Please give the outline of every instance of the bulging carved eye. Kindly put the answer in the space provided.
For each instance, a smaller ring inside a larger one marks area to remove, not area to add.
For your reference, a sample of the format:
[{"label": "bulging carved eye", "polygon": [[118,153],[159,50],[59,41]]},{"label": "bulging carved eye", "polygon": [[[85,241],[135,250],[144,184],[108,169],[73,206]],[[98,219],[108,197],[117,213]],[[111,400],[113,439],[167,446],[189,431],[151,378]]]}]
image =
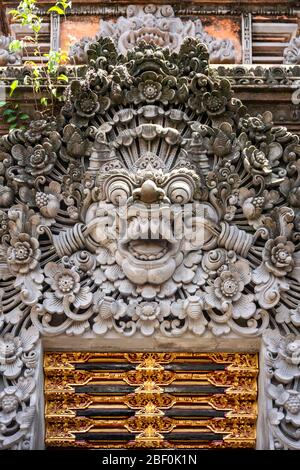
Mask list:
[{"label": "bulging carved eye", "polygon": [[120,181],[112,181],[107,190],[108,198],[114,205],[124,205],[127,201],[131,194],[131,189],[129,185],[126,181],[118,180]]},{"label": "bulging carved eye", "polygon": [[181,180],[180,182],[179,180],[171,183],[168,189],[168,195],[170,199],[173,203],[181,204],[185,204],[189,202],[191,200],[192,196],[192,189],[190,185],[186,182]]}]

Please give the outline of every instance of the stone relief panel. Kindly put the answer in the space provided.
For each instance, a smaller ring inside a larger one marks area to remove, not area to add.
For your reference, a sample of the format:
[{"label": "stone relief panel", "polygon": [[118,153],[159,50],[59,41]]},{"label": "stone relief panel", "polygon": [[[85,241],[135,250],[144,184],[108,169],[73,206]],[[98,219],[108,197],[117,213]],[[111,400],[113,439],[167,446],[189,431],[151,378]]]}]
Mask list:
[{"label": "stone relief panel", "polygon": [[[140,336],[147,338],[156,334],[176,338],[187,333],[207,337],[256,337],[268,332],[284,341],[287,334],[297,335],[299,327],[300,222],[300,139],[283,127],[273,127],[271,112],[252,118],[240,101],[234,97],[229,81],[209,69],[207,48],[196,39],[186,38],[177,53],[153,44],[140,43],[125,55],[120,54],[111,38],[101,38],[88,46],[88,65],[83,79],[73,79],[67,91],[66,101],[57,117],[37,115],[26,130],[14,130],[0,139],[1,174],[0,321],[0,367],[3,377],[0,406],[0,448],[30,449],[37,396],[35,386],[38,377],[39,337],[65,335],[81,338]],[[293,447],[300,428],[296,418],[292,421],[285,407],[276,439],[287,447]],[[271,388],[270,399],[272,410],[280,405]],[[282,379],[270,370],[270,387]],[[278,353],[283,367],[289,368],[289,357]],[[282,380],[283,385],[290,394],[290,382]],[[298,363],[293,365],[293,370],[300,371]],[[276,351],[271,359],[277,361]]]},{"label": "stone relief panel", "polygon": [[[127,13],[126,17],[122,16],[115,21],[109,20],[100,20],[100,29],[97,38],[102,37],[108,37],[112,38],[119,53],[124,54],[136,46],[142,41],[149,42],[161,47],[167,47],[172,51],[178,52],[183,40],[187,37],[193,37],[197,38],[207,46],[209,53],[211,63],[234,63],[236,54],[233,42],[229,38],[217,39],[205,31],[200,19],[193,21],[191,20],[185,21],[175,15],[174,11],[171,5],[159,5],[149,4],[145,6],[137,5],[129,5],[127,8]],[[70,55],[71,61],[79,64],[83,64],[87,62],[87,51],[93,39],[89,37],[83,37],[80,41],[71,46],[70,51]]]}]

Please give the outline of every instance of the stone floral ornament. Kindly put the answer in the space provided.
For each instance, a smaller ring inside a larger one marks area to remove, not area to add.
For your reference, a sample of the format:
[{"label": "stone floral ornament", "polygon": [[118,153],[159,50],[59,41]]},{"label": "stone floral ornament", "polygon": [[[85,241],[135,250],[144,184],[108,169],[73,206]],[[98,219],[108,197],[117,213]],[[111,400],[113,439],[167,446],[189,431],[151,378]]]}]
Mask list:
[{"label": "stone floral ornament", "polygon": [[[293,225],[287,222],[293,221],[294,217],[292,210],[285,208],[278,208],[274,213],[274,217],[271,222],[270,218],[265,218],[265,225],[270,224],[268,234],[270,238],[266,242],[262,252],[262,263],[253,271],[253,280],[256,285],[255,290],[257,294],[257,298],[260,305],[265,308],[269,305],[276,306],[280,300],[280,298],[285,299],[289,288],[289,284],[286,279],[286,275],[298,282],[300,274],[300,253],[295,251],[295,246],[291,239]],[[280,221],[286,220],[284,224],[280,226]]]},{"label": "stone floral ornament", "polygon": [[44,269],[46,282],[51,287],[51,291],[47,291],[45,294],[45,299],[43,304],[47,312],[60,314],[63,313],[65,308],[71,305],[76,309],[81,309],[89,307],[92,301],[92,295],[87,286],[80,286],[80,275],[74,270],[65,268],[63,265],[49,262]]},{"label": "stone floral ornament", "polygon": [[[34,178],[51,172],[55,163],[56,159],[55,147],[53,147],[49,141],[42,144],[38,144],[34,147],[27,147],[17,144],[13,147],[12,154],[14,159],[17,161],[20,168],[16,167],[16,173],[15,177],[17,181],[22,182],[28,181],[33,182]],[[13,167],[11,171],[14,171]]]},{"label": "stone floral ornament", "polygon": [[28,130],[20,132],[16,131],[7,136],[2,139],[1,152],[0,156],[3,162],[8,157],[7,150],[9,151],[12,159],[7,173],[7,177],[13,180],[18,184],[33,185],[37,178],[48,175],[53,169],[57,159],[57,153],[61,144],[61,139],[59,133],[55,130],[53,119],[45,120],[37,118],[37,121],[32,122]]},{"label": "stone floral ornament", "polygon": [[234,260],[235,256],[234,253],[229,252],[227,255],[229,262],[227,266],[223,266],[219,268],[218,276],[214,280],[213,284],[206,287],[205,301],[208,306],[212,308],[215,308],[223,312],[227,312],[231,311],[233,318],[242,318],[247,319],[253,316],[256,310],[256,306],[253,301],[255,297],[251,294],[243,294],[244,288],[251,280],[251,272],[249,264],[243,260]]},{"label": "stone floral ornament", "polygon": [[[7,386],[0,392],[0,420],[1,424],[0,435],[0,449],[3,450],[7,449],[16,450],[28,450],[30,443],[30,435],[31,427],[33,423],[35,415],[35,407],[32,402],[31,395],[35,387],[34,378],[21,376],[15,383],[15,385]],[[14,431],[12,434],[12,428]]]},{"label": "stone floral ornament", "polygon": [[[36,384],[38,377],[39,339],[43,336],[71,335],[83,340],[101,335],[113,338],[163,336],[167,338],[189,337],[255,337],[267,332],[296,334],[300,325],[299,306],[299,249],[297,227],[297,194],[300,147],[299,138],[282,127],[273,127],[270,113],[251,118],[240,101],[235,98],[227,80],[209,73],[207,49],[195,39],[185,39],[178,54],[143,42],[124,55],[119,55],[111,39],[103,38],[88,47],[88,67],[78,69],[78,75],[66,92],[66,101],[56,117],[36,115],[26,130],[14,130],[0,139],[0,306],[1,370],[4,380],[0,393],[7,390],[0,414],[0,447],[23,448],[32,446],[31,407],[36,407],[37,396],[34,390],[15,400],[12,387],[22,388],[21,382],[30,377]],[[283,345],[284,336],[279,336],[278,343],[268,346],[272,385],[283,384],[287,390],[298,390],[298,338]],[[291,419],[280,431],[289,443],[288,433],[295,427]],[[278,410],[274,399],[269,397],[272,410]],[[9,434],[6,427],[11,421],[15,430]],[[292,407],[277,411],[286,416]],[[285,422],[279,415],[274,421]]]},{"label": "stone floral ornament", "polygon": [[10,333],[6,333],[0,340],[0,370],[5,378],[14,379],[19,376],[25,362],[30,359],[27,354],[32,348],[38,339],[38,332],[33,326],[28,329],[22,331],[19,337],[16,337]]},{"label": "stone floral ornament", "polygon": [[279,332],[271,332],[269,331],[264,333],[264,340],[266,347],[265,358],[268,369],[267,394],[269,398],[269,408],[273,408],[269,411],[269,419],[271,430],[271,445],[277,449],[292,449],[299,450],[300,422],[300,394],[298,386],[300,371],[300,337],[291,334],[284,337],[280,336]]},{"label": "stone floral ornament", "polygon": [[137,87],[132,90],[128,91],[127,96],[128,101],[138,105],[141,102],[153,103],[158,100],[165,104],[173,100],[175,94],[175,90],[169,87],[173,84],[169,80],[165,81],[163,76],[160,76],[153,72],[144,72],[141,76],[137,81]]},{"label": "stone floral ornament", "polygon": [[39,263],[41,252],[39,248],[39,244],[37,239],[32,237],[26,233],[20,233],[18,237],[11,239],[11,245],[7,251],[7,258],[9,269],[11,273],[16,275],[21,274],[26,274],[31,271],[35,270]]}]

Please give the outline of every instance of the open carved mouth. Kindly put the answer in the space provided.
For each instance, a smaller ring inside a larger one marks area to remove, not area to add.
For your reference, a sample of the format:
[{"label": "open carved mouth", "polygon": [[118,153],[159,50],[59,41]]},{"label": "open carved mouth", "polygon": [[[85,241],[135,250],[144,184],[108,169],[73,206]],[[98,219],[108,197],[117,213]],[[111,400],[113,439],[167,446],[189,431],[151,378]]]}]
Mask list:
[{"label": "open carved mouth", "polygon": [[145,27],[138,30],[129,32],[127,38],[128,43],[131,45],[137,44],[138,42],[143,40],[146,42],[152,41],[157,45],[162,47],[170,42],[170,34],[167,32],[159,31],[158,29],[154,28]]},{"label": "open carved mouth", "polygon": [[128,243],[127,246],[128,251],[136,258],[140,260],[147,261],[152,261],[161,259],[170,249],[170,243],[166,240],[159,240],[140,239],[136,240],[133,240]]}]

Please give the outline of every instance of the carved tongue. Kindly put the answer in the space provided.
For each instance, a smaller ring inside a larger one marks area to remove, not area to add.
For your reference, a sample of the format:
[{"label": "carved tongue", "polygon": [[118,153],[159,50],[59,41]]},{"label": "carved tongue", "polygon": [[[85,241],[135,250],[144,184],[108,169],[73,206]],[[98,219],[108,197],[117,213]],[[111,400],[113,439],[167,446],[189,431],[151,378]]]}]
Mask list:
[{"label": "carved tongue", "polygon": [[150,254],[156,255],[165,249],[166,247],[167,242],[164,240],[134,240],[130,242],[130,246],[133,248],[136,253],[143,255],[152,255]]}]

